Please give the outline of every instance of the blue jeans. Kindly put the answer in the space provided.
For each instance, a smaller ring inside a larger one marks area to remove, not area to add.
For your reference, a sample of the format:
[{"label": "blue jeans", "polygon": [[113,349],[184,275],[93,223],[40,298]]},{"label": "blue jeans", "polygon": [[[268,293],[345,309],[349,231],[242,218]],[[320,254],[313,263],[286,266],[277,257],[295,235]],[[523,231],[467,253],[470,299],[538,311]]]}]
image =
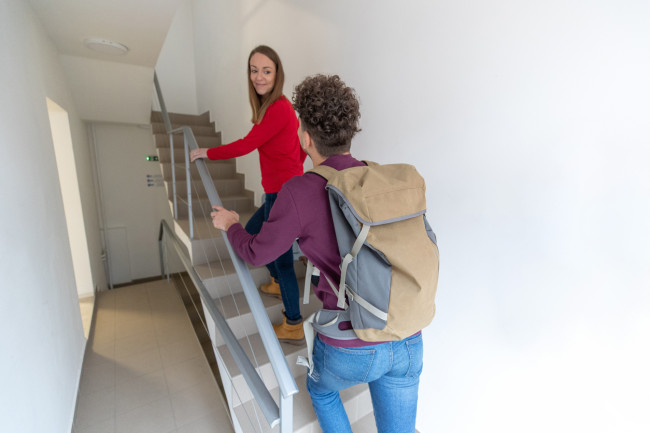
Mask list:
[{"label": "blue jeans", "polygon": [[[280,285],[282,300],[284,305],[285,315],[288,320],[293,321],[301,320],[299,304],[300,293],[294,268],[293,252],[291,247],[287,252],[284,253],[274,261],[266,265],[272,277],[276,279]],[[277,193],[266,193],[264,203],[254,214],[246,224],[245,229],[248,233],[253,235],[259,233],[264,222],[267,221],[272,207],[277,197]]]},{"label": "blue jeans", "polygon": [[350,424],[339,395],[339,391],[359,383],[368,383],[371,395],[378,433],[414,433],[415,427],[419,381],[423,363],[423,346],[421,333],[399,341],[389,342],[370,346],[351,348],[334,347],[321,341],[319,337],[315,337],[313,355],[314,369],[312,374],[307,376],[307,387],[323,433],[352,433]]}]

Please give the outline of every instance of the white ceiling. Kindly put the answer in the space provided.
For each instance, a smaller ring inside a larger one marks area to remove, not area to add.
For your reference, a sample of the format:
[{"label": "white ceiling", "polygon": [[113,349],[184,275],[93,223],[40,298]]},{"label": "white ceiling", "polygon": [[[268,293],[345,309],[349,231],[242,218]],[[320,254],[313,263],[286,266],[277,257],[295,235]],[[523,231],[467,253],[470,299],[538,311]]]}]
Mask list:
[{"label": "white ceiling", "polygon": [[[143,67],[148,69],[151,76],[167,34],[177,9],[184,0],[28,0],[37,16],[60,54],[79,114],[84,120],[125,122],[132,123],[148,123],[148,114],[151,102],[151,83],[142,79]],[[86,47],[83,42],[86,37],[97,37],[114,41],[127,46],[130,50],[124,55],[113,55],[96,52]],[[102,100],[105,107],[119,107],[114,111],[107,109],[88,109],[96,105]],[[114,80],[113,72],[119,67],[121,81]],[[129,70],[139,79],[129,80]],[[134,98],[133,95],[147,95],[142,98]],[[128,101],[126,108],[123,101]]]},{"label": "white ceiling", "polygon": [[[29,0],[53,42],[61,54],[91,58],[143,66],[153,67],[155,63],[175,13],[182,0]],[[124,56],[108,55],[94,52],[83,45],[83,40],[87,37],[98,37],[116,41],[129,47],[130,51]]]}]

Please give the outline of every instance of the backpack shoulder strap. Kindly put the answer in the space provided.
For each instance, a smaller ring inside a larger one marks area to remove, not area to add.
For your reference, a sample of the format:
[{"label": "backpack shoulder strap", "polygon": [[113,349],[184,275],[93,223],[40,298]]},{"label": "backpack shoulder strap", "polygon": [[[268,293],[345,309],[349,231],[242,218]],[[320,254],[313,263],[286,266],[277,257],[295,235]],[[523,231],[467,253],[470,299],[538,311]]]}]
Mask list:
[{"label": "backpack shoulder strap", "polygon": [[[337,174],[345,170],[338,170],[323,164],[321,164],[307,171],[307,173],[312,172],[319,175],[324,178],[328,181]],[[361,161],[368,166],[375,166],[379,165],[377,162],[365,161]]]},{"label": "backpack shoulder strap", "polygon": [[338,173],[339,171],[331,167],[322,164],[315,167],[308,171],[308,173],[311,172],[317,174],[322,177],[328,181]]}]

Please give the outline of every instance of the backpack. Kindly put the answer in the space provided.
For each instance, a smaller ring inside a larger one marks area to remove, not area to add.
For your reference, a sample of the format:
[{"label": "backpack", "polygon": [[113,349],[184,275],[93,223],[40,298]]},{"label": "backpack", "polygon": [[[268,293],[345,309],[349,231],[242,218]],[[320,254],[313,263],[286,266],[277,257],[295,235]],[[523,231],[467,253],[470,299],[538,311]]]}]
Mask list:
[{"label": "backpack", "polygon": [[[339,250],[341,257],[341,282],[337,285],[323,274],[338,297],[338,307],[346,310],[320,310],[315,317],[310,318],[311,325],[319,333],[337,339],[359,339],[370,342],[401,340],[416,333],[431,323],[435,312],[435,303],[439,266],[439,255],[436,237],[425,217],[426,205],[424,180],[411,164],[381,164],[366,162],[367,166],[353,167],[339,171],[327,166],[321,165],[309,170],[325,178]],[[350,320],[353,329],[341,330],[337,323]],[[307,301],[309,287],[306,280],[304,297]],[[310,279],[312,266],[309,262],[306,278]]]}]

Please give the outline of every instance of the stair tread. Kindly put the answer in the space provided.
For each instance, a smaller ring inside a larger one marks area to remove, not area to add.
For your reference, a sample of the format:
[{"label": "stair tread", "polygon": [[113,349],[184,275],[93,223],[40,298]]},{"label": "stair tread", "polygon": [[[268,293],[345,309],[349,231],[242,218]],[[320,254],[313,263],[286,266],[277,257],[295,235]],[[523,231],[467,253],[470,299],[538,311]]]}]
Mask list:
[{"label": "stair tread", "polygon": [[[199,115],[180,113],[176,113],[168,112],[169,117],[171,122],[184,122],[193,124],[206,125],[210,125],[210,121],[209,110]],[[151,114],[150,119],[151,123],[164,123],[162,112],[153,110]]]},{"label": "stair tread", "polygon": [[[184,126],[189,126],[192,130],[195,136],[218,136],[219,132],[215,131],[213,124],[190,124],[184,123],[172,122],[171,125],[172,131],[176,130]],[[166,132],[164,123],[160,122],[152,122],[152,134],[165,134]]]},{"label": "stair tread", "polygon": [[[204,148],[214,147],[222,145],[222,139],[220,131],[210,135],[202,135],[200,130],[193,134],[198,147]],[[156,149],[170,149],[171,145],[169,135],[170,134],[160,131],[153,132],[154,142]],[[174,135],[174,150],[179,151],[184,151],[184,140],[183,135],[177,134],[179,135]]]},{"label": "stair tread", "polygon": [[[220,192],[217,186],[217,190],[221,198],[252,198],[250,194],[243,188],[235,188],[241,191],[229,192],[223,191],[224,188],[227,188],[228,183],[226,181],[224,186],[223,182],[222,185],[222,191]],[[178,199],[185,200],[187,196],[186,183],[185,179],[176,181],[176,193]],[[202,185],[198,188],[192,187],[192,197],[195,198],[207,197],[207,195]],[[168,185],[168,195],[173,193],[173,187],[170,181],[165,180]],[[216,179],[217,184],[221,181],[229,180],[227,179]],[[239,186],[233,182],[234,186]]]},{"label": "stair tread", "polygon": [[[222,239],[222,232],[213,226],[209,213],[205,217],[195,218],[194,223],[194,240],[198,240],[216,238]],[[183,231],[189,236],[189,218],[179,218],[175,221]],[[248,221],[254,212],[254,211],[240,212],[240,222],[244,221]],[[239,195],[223,196],[223,198],[229,199],[235,197],[242,197]]]},{"label": "stair tread", "polygon": [[[237,340],[252,363],[256,363],[260,367],[269,363],[269,359],[263,345],[261,337],[259,333],[254,333]],[[230,376],[234,378],[241,375],[237,366],[226,345],[222,344],[218,349],[229,372]],[[285,343],[280,343],[282,349],[286,357],[290,355],[306,355],[306,345],[301,346]]]},{"label": "stair tread", "polygon": [[[218,307],[222,312],[223,316],[227,319],[251,313],[250,307],[243,292],[238,292],[229,295],[214,299]],[[260,297],[265,308],[269,308],[283,303],[280,299],[261,294]]]},{"label": "stair tread", "polygon": [[[376,433],[378,432],[375,421],[374,417],[374,413],[371,412],[360,419],[354,423],[351,424],[352,431],[355,433]],[[415,429],[414,433],[419,433],[419,430]]]},{"label": "stair tread", "polygon": [[[299,392],[294,396],[293,419],[293,431],[298,432],[320,431],[310,397],[306,389],[306,374],[296,377],[296,382]],[[373,413],[367,384],[359,384],[341,391],[340,396],[352,425],[366,419],[367,413]],[[260,426],[262,432],[275,432],[279,431],[278,427],[271,429],[265,420],[260,409],[254,399],[235,406],[234,410],[241,425],[244,433],[260,431]],[[270,390],[271,395],[278,405],[279,403],[279,387]],[[311,428],[314,423],[317,428]],[[234,395],[235,402],[238,397]]]},{"label": "stair tread", "polygon": [[[249,335],[238,340],[247,355],[252,362],[256,361],[258,366],[262,366],[269,363],[269,359],[264,347],[260,334],[256,332]],[[217,348],[220,353],[226,367],[232,377],[240,375],[239,370],[227,347],[224,343]],[[299,355],[306,356],[306,345],[295,345],[281,342],[280,344],[285,356],[294,358]],[[306,317],[310,315],[320,307],[320,302],[313,292],[310,296],[310,303],[307,305],[301,305],[303,316]],[[250,313],[250,309],[243,293],[239,293],[234,296],[238,299],[231,299],[226,302],[233,305],[236,301],[241,314],[245,314]],[[267,308],[282,305],[282,300],[265,295],[261,295],[262,302]],[[221,298],[226,305],[225,299],[229,297]],[[237,317],[237,313],[229,317]],[[221,304],[221,299],[217,304]]]},{"label": "stair tread", "polygon": [[[212,261],[212,262],[194,265],[195,269],[199,275],[199,277],[203,280],[220,276],[231,274],[236,272],[232,260],[228,257],[222,259],[219,261]],[[264,266],[256,267],[248,265],[249,269],[262,268]]]}]

